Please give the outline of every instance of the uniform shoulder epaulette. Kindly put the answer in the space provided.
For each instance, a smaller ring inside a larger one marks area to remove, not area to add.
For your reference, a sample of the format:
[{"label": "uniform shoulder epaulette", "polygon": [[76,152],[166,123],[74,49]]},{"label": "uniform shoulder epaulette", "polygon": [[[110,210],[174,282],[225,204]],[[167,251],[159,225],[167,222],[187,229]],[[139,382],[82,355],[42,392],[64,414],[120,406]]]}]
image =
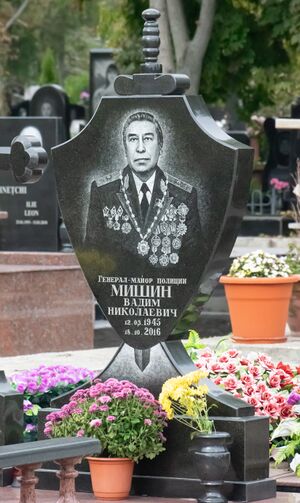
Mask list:
[{"label": "uniform shoulder epaulette", "polygon": [[178,187],[190,193],[192,192],[193,188],[193,186],[186,182],[177,178],[172,175],[168,174],[168,178],[170,182],[171,183],[177,187]]},{"label": "uniform shoulder epaulette", "polygon": [[96,180],[97,187],[100,187],[107,184],[108,183],[115,181],[120,177],[120,173],[119,171],[115,171],[115,172],[108,174]]}]

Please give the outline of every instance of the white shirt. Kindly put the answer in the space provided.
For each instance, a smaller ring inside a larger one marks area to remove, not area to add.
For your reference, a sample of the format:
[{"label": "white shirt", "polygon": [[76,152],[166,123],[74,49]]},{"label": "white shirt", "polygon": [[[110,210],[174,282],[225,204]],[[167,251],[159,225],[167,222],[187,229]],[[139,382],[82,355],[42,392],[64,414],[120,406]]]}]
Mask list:
[{"label": "white shirt", "polygon": [[154,172],[151,176],[147,181],[148,182],[144,182],[133,172],[132,172],[136,187],[139,200],[140,205],[141,204],[143,193],[141,190],[141,187],[143,183],[147,183],[145,184],[147,185],[149,190],[147,191],[146,196],[149,204],[149,206],[151,201],[154,185],[156,173],[156,171],[154,171]]}]

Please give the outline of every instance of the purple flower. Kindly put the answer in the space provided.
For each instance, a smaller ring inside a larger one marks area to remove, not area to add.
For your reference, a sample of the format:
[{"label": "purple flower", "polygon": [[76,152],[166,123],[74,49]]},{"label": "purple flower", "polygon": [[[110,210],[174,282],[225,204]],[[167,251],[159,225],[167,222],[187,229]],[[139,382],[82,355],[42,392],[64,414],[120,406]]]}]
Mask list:
[{"label": "purple flower", "polygon": [[108,411],[109,409],[110,408],[106,405],[101,405],[103,406],[99,406],[99,411],[104,412]]},{"label": "purple flower", "polygon": [[29,433],[33,431],[36,431],[37,430],[37,426],[36,426],[32,424],[27,424],[25,428],[25,432]]},{"label": "purple flower", "polygon": [[102,420],[100,419],[94,419],[92,420],[91,420],[89,424],[90,424],[91,427],[100,427],[102,424]]},{"label": "purple flower", "polygon": [[81,429],[77,432],[76,436],[79,437],[80,437],[84,436],[85,432],[83,429]]},{"label": "purple flower", "polygon": [[99,401],[103,404],[105,404],[111,401],[111,397],[106,395],[99,397]]},{"label": "purple flower", "polygon": [[292,406],[298,404],[300,401],[300,394],[296,393],[297,392],[292,391],[287,400],[287,403]]},{"label": "purple flower", "polygon": [[110,415],[108,416],[107,417],[107,421],[112,422],[114,422],[116,420],[116,416]]},{"label": "purple flower", "polygon": [[152,421],[151,420],[146,418],[145,420],[144,418],[144,424],[147,426],[151,426],[152,425]]},{"label": "purple flower", "polygon": [[23,408],[24,412],[25,412],[32,409],[33,407],[33,405],[30,401],[25,399],[23,402]]},{"label": "purple flower", "polygon": [[95,403],[93,403],[89,408],[89,412],[91,413],[95,412],[99,410],[99,406]]}]

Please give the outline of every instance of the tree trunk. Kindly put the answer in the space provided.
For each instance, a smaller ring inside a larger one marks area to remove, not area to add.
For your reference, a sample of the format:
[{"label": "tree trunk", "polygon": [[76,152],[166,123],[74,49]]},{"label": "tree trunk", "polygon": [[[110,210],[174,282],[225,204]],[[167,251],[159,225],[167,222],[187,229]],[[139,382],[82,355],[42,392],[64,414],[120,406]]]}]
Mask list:
[{"label": "tree trunk", "polygon": [[150,7],[159,10],[161,15],[159,19],[160,40],[161,40],[160,46],[160,50],[159,61],[162,65],[164,73],[172,73],[175,69],[170,29],[168,16],[166,0],[150,0]]},{"label": "tree trunk", "polygon": [[196,30],[193,39],[188,44],[183,64],[180,70],[181,73],[185,73],[189,75],[191,80],[191,86],[188,92],[190,94],[198,94],[201,77],[203,62],[212,31],[214,17],[216,5],[216,0],[202,0],[200,12]]},{"label": "tree trunk", "polygon": [[179,68],[181,67],[183,62],[185,53],[189,39],[187,26],[183,8],[182,0],[166,0],[169,20],[169,25],[171,30],[174,48],[176,61],[176,67]]}]

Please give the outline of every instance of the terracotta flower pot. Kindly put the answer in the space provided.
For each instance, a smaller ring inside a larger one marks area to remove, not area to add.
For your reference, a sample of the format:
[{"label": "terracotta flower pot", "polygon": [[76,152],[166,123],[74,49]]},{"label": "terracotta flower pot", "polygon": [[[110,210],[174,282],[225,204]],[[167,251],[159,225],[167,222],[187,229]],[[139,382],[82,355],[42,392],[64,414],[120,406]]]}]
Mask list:
[{"label": "terracotta flower pot", "polygon": [[299,280],[297,276],[282,277],[274,278],[239,278],[227,276],[221,276],[220,281],[225,287],[226,296],[228,303],[232,327],[233,337],[234,341],[240,343],[276,343],[286,341],[285,330],[288,315],[288,309],[292,291],[293,284]]},{"label": "terracotta flower pot", "polygon": [[130,492],[134,465],[133,461],[127,458],[105,458],[87,457],[89,464],[93,491],[96,498],[103,500],[119,500],[127,498]]},{"label": "terracotta flower pot", "polygon": [[288,324],[293,336],[294,335],[300,336],[300,275],[298,275],[298,282],[293,285],[292,294],[290,303],[289,307]]}]

